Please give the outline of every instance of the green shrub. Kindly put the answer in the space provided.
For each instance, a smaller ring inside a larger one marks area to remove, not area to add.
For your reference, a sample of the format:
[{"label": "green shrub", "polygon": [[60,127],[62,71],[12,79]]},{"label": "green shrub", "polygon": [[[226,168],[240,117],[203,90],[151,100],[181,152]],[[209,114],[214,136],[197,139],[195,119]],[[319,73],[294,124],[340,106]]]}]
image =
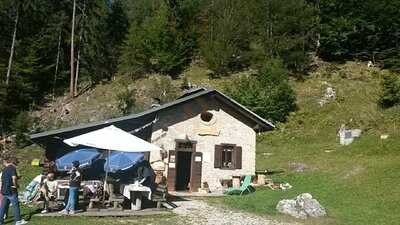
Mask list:
[{"label": "green shrub", "polygon": [[296,109],[296,100],[295,93],[290,86],[288,82],[288,72],[281,61],[277,60],[272,60],[267,62],[263,69],[258,74],[254,76],[240,77],[233,80],[233,84],[226,88],[227,94],[257,114],[266,119],[276,122],[284,122],[289,114]]},{"label": "green shrub", "polygon": [[17,147],[23,147],[29,144],[29,140],[26,134],[28,133],[33,124],[33,120],[29,113],[25,111],[22,111],[17,115],[12,124],[12,128],[15,134],[15,143]]},{"label": "green shrub", "polygon": [[179,88],[173,85],[172,80],[170,77],[166,76],[155,75],[150,78],[151,82],[151,84],[149,88],[149,93],[148,95],[154,99],[159,99],[161,104],[174,100],[179,96]]},{"label": "green shrub", "polygon": [[192,53],[195,43],[194,31],[187,29],[191,29],[188,25],[181,22],[181,20],[188,23],[195,16],[188,12],[196,13],[194,9],[196,6],[189,6],[187,1],[181,2],[177,5],[171,5],[163,1],[157,1],[156,7],[148,9],[144,6],[141,6],[148,10],[147,15],[143,15],[143,18],[138,19],[131,21],[131,25],[125,42],[122,48],[119,66],[119,72],[135,76],[139,76],[145,73],[160,73],[175,76],[181,72],[190,62]]},{"label": "green shrub", "polygon": [[117,96],[118,105],[117,106],[120,112],[124,115],[126,115],[132,113],[134,108],[136,105],[136,90],[134,89],[129,89],[128,87],[118,93]]},{"label": "green shrub", "polygon": [[237,70],[247,66],[249,64],[250,54],[251,23],[249,23],[251,13],[246,13],[249,8],[247,2],[239,0],[217,0],[211,4],[206,27],[206,31],[203,38],[200,51],[208,67],[217,74],[225,74],[231,71]]},{"label": "green shrub", "polygon": [[255,10],[258,15],[258,19],[256,22],[259,33],[257,37],[263,48],[264,53],[266,58],[281,58],[285,66],[292,72],[298,75],[308,70],[312,54],[309,52],[314,52],[317,44],[318,22],[318,12],[314,6],[310,1],[300,0],[271,0],[267,1],[259,1],[259,7]]},{"label": "green shrub", "polygon": [[389,74],[383,76],[381,84],[382,89],[382,93],[379,100],[379,104],[384,108],[388,108],[400,104],[400,79],[399,75]]},{"label": "green shrub", "polygon": [[187,76],[184,76],[182,79],[180,86],[181,89],[183,90],[188,89],[190,88],[190,84],[189,80]]}]

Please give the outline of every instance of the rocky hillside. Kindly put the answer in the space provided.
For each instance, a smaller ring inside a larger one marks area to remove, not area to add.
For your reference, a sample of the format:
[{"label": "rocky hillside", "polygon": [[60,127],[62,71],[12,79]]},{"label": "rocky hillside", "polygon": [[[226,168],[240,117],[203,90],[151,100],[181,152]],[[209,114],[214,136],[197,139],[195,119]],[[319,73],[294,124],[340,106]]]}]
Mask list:
[{"label": "rocky hillside", "polygon": [[[175,80],[165,76],[151,74],[143,78],[134,80],[128,76],[122,76],[114,78],[111,82],[101,83],[92,88],[89,88],[80,95],[72,100],[67,97],[60,97],[49,102],[31,114],[37,119],[36,125],[37,130],[45,130],[58,128],[108,119],[128,114],[142,111],[151,107],[151,105],[158,102],[165,103],[173,100],[184,93],[185,89],[197,87],[207,87],[221,89],[223,88],[223,84],[227,82],[229,77],[209,80],[210,72],[202,66],[197,65],[193,65]],[[247,73],[243,72],[231,75],[234,76]]]}]

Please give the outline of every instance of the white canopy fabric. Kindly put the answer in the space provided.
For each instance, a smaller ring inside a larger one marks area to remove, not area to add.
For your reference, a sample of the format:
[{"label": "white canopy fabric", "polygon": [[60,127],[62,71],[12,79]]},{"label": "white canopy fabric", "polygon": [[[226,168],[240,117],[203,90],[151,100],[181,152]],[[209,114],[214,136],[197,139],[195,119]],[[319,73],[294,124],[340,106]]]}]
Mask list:
[{"label": "white canopy fabric", "polygon": [[79,145],[82,145],[101,149],[118,151],[129,152],[144,152],[157,151],[161,150],[161,148],[137,137],[116,127],[112,125],[107,127],[84,134],[71,138],[64,140],[64,142],[70,146],[75,147]]}]

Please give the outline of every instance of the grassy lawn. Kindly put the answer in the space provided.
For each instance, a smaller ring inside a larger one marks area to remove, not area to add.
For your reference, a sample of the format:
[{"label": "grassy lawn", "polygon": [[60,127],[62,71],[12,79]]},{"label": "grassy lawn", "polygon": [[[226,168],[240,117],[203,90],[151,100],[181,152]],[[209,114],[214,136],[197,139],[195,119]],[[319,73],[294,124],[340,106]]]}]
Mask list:
[{"label": "grassy lawn", "polygon": [[[398,139],[374,149],[380,154],[376,155],[371,154],[374,148],[371,142],[361,140],[353,146],[345,147],[338,147],[336,151],[328,153],[324,152],[310,155],[301,153],[309,149],[305,145],[288,154],[287,160],[283,160],[279,166],[273,155],[259,163],[258,167],[271,168],[282,168],[288,171],[282,174],[271,176],[274,181],[288,182],[294,187],[288,191],[278,190],[271,190],[267,188],[258,188],[255,193],[241,197],[237,196],[216,199],[212,202],[228,204],[228,206],[260,214],[278,215],[275,207],[279,200],[286,198],[292,198],[301,193],[309,192],[326,207],[329,216],[328,220],[314,220],[310,223],[337,224],[397,224],[400,218],[399,211],[400,191],[397,187],[400,174],[400,157],[398,153],[400,142]],[[310,168],[308,172],[292,172],[288,167],[289,162],[301,162],[307,164]],[[267,148],[270,153],[281,154],[279,148]],[[290,147],[293,142],[282,143],[282,146]],[[386,148],[391,148],[397,151],[385,151]]]},{"label": "grassy lawn", "polygon": [[[400,175],[400,107],[382,111],[376,104],[379,93],[379,81],[376,72],[365,71],[354,65],[344,64],[337,73],[347,73],[349,77],[345,79],[338,77],[314,77],[303,82],[292,82],[297,92],[299,110],[290,117],[288,123],[280,124],[278,130],[258,136],[257,155],[257,169],[283,170],[286,172],[272,176],[272,180],[289,182],[294,187],[288,191],[259,188],[255,193],[242,197],[236,196],[211,200],[215,203],[222,203],[232,207],[260,214],[269,214],[278,218],[283,217],[274,209],[279,200],[286,198],[292,198],[301,193],[309,192],[327,209],[328,218],[320,220],[310,220],[305,223],[318,224],[363,225],[399,224],[400,216],[400,188],[398,188]],[[349,146],[339,146],[336,133],[342,122],[352,128],[362,128],[363,135]],[[326,87],[327,82],[335,88],[338,95],[336,101],[322,107],[317,104],[318,99],[323,95],[323,91]],[[308,169],[303,172],[296,172],[291,169],[290,163],[302,163],[307,165]],[[380,139],[380,134],[388,134],[389,138],[385,140]]]},{"label": "grassy lawn", "polygon": [[[104,218],[96,217],[51,217],[53,218],[45,217],[40,217],[34,216],[29,219],[29,224],[36,225],[90,225],[120,225],[124,224],[141,225],[159,224],[168,225],[173,225],[182,224],[181,219],[176,216],[171,214],[172,215],[154,216],[147,216],[125,217],[108,217]],[[24,207],[24,218],[28,219],[29,210]],[[12,219],[8,219],[5,224],[13,224]]]}]

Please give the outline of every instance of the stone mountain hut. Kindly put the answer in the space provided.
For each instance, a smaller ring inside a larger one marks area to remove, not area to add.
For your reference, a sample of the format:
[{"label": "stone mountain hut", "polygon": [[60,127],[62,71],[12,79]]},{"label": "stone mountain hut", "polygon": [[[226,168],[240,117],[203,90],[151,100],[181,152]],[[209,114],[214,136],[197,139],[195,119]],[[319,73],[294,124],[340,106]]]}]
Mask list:
[{"label": "stone mountain hut", "polygon": [[73,149],[62,142],[62,140],[111,125],[113,125],[161,147],[163,150],[157,153],[153,152],[147,156],[154,169],[165,176],[169,191],[186,191],[197,192],[201,187],[206,186],[212,191],[222,190],[222,181],[231,179],[235,176],[254,175],[256,160],[256,133],[272,130],[275,126],[217,90],[198,88],[182,96],[174,101],[148,110],[140,113],[119,118],[46,132],[31,135],[31,140],[46,149],[46,156],[47,160],[53,160]]}]

